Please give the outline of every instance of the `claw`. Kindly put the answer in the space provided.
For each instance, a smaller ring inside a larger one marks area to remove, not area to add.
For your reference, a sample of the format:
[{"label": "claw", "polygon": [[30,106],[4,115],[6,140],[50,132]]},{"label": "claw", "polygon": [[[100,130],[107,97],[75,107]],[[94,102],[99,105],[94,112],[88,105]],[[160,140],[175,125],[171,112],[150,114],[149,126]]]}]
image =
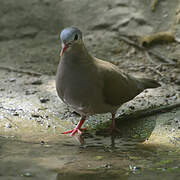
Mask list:
[{"label": "claw", "polygon": [[[86,128],[79,129],[75,128],[74,129],[67,131],[66,131],[61,134],[69,134],[71,135],[69,136],[74,136],[74,134],[78,133],[80,135],[83,133],[80,131],[86,130]],[[72,134],[70,134],[70,133],[71,133]]]},{"label": "claw", "polygon": [[69,134],[70,132],[70,136],[73,136],[77,133],[81,135],[82,134],[81,130],[86,130],[86,128],[81,128],[81,127],[84,122],[86,118],[85,116],[82,116],[81,120],[74,129],[67,131],[66,131],[61,134]]}]

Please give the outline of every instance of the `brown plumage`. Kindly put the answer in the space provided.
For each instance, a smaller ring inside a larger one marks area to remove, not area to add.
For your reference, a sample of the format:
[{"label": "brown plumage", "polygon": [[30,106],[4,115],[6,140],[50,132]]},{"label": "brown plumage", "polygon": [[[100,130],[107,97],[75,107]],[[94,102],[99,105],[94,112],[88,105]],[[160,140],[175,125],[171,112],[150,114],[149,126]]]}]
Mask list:
[{"label": "brown plumage", "polygon": [[84,123],[86,116],[99,113],[105,113],[109,112],[112,113],[112,128],[115,129],[115,123],[114,119],[117,109],[123,104],[131,100],[145,89],[150,88],[155,88],[161,86],[155,81],[150,79],[140,78],[136,78],[124,73],[116,66],[110,63],[96,58],[91,56],[88,52],[84,45],[82,38],[82,34],[80,30],[76,28],[65,28],[61,33],[62,47],[61,55],[61,59],[57,70],[56,81],[56,86],[57,92],[62,101],[76,110],[82,117],[81,121],[78,124],[74,129],[63,133],[65,134],[70,132],[72,136],[77,132],[81,133],[80,128],[83,123]]}]

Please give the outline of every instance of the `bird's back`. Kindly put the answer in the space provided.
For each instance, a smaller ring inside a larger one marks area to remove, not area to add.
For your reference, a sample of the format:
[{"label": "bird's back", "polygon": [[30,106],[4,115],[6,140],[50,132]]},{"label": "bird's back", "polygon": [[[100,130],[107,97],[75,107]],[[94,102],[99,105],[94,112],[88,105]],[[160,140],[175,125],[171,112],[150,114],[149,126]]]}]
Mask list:
[{"label": "bird's back", "polygon": [[150,88],[155,88],[159,86],[160,86],[156,81],[149,79],[144,79],[146,78],[139,79],[122,72],[118,67],[108,62],[97,59],[95,59],[97,66],[99,66],[100,72],[100,73],[104,74],[104,84],[103,91],[105,102],[114,106],[119,106],[128,101],[132,99],[139,94],[145,89]]}]

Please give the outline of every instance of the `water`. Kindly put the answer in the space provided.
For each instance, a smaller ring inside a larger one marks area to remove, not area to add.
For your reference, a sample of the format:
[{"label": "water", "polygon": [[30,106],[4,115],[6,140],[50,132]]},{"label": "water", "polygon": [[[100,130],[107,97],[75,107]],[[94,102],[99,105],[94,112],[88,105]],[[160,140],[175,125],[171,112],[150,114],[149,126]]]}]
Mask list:
[{"label": "water", "polygon": [[34,180],[36,179],[43,180],[49,179],[64,180],[99,179],[131,180],[138,179],[138,180],[155,179],[172,180],[179,179],[180,173],[180,152],[177,148],[162,146],[143,144],[129,139],[97,136],[86,138],[86,145],[78,145],[75,139],[66,136],[59,135],[49,141],[43,142],[39,142],[38,140],[24,141],[9,137],[0,137],[0,179],[4,180],[9,179],[18,180],[27,178]]}]

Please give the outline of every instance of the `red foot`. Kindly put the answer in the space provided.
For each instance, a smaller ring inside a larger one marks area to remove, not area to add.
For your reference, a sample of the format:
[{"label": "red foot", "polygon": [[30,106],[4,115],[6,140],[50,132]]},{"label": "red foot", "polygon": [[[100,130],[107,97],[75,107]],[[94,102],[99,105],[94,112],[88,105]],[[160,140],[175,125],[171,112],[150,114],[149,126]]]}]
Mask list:
[{"label": "red foot", "polygon": [[71,133],[70,136],[73,136],[77,133],[81,135],[83,133],[80,131],[85,130],[86,130],[86,128],[82,128],[80,129],[74,128],[74,129],[67,131],[66,131],[61,134],[67,134]]},{"label": "red foot", "polygon": [[85,130],[87,128],[81,128],[82,124],[83,124],[86,118],[86,116],[82,116],[80,121],[74,129],[61,133],[63,134],[67,134],[71,133],[70,136],[74,136],[75,133],[77,133],[81,135],[82,134],[81,130]]}]

